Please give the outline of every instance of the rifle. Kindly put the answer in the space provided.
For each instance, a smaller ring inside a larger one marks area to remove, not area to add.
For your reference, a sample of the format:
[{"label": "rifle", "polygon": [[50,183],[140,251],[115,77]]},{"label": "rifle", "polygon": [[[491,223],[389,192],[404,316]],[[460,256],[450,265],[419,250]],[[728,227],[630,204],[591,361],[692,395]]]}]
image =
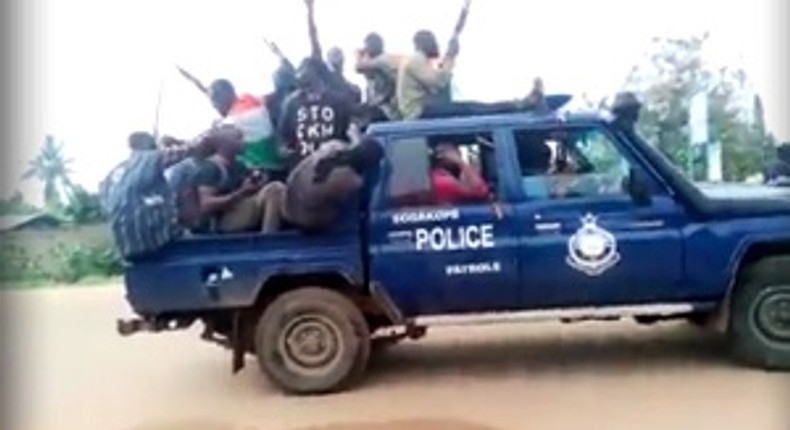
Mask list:
[{"label": "rifle", "polygon": [[462,9],[459,17],[457,21],[452,35],[451,40],[458,39],[463,30],[464,30],[469,12],[469,10],[472,0],[465,0],[464,5]]},{"label": "rifle", "polygon": [[287,58],[282,52],[277,44],[273,42],[266,38],[263,38],[264,43],[266,44],[269,49],[277,58],[283,62],[290,62]]},{"label": "rifle", "polygon": [[164,79],[162,79],[160,83],[158,91],[155,112],[155,117],[153,127],[152,134],[155,140],[159,140],[159,136],[160,128],[159,130],[160,122],[160,116],[162,100],[162,95],[164,87]]},{"label": "rifle", "polygon": [[[453,31],[448,47],[448,51],[450,50],[453,44],[457,44],[459,38],[465,27],[469,12],[469,10],[472,0],[465,0],[460,14]],[[448,85],[442,90],[438,96],[440,100],[448,102],[452,101],[452,84],[448,82]]]},{"label": "rifle", "polygon": [[208,95],[208,90],[202,82],[193,75],[181,67],[180,66],[176,66],[181,75],[186,79],[195,85],[203,94]]}]

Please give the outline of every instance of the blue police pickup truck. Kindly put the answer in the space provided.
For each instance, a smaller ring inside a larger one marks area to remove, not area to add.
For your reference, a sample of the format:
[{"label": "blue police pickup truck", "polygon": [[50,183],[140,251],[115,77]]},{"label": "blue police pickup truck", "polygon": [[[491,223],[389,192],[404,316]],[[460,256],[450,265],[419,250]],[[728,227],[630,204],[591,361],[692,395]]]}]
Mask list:
[{"label": "blue police pickup truck", "polygon": [[[367,131],[387,149],[384,160],[336,228],[322,235],[307,235],[293,230],[271,235],[204,236],[178,240],[154,253],[128,263],[125,276],[127,298],[137,317],[117,321],[120,334],[184,329],[201,320],[204,339],[220,343],[232,351],[234,372],[242,368],[246,354],[255,355],[262,371],[285,392],[299,394],[335,392],[351,387],[363,375],[372,351],[402,338],[419,338],[432,326],[557,319],[563,321],[633,318],[641,324],[676,318],[709,323],[727,334],[734,356],[746,364],[768,369],[790,369],[790,194],[757,186],[731,193],[693,184],[635,132],[639,104],[606,112],[586,113],[528,113],[377,124]],[[480,172],[491,190],[488,199],[453,205],[435,205],[431,179],[432,149],[438,142],[458,145],[464,161]]]}]

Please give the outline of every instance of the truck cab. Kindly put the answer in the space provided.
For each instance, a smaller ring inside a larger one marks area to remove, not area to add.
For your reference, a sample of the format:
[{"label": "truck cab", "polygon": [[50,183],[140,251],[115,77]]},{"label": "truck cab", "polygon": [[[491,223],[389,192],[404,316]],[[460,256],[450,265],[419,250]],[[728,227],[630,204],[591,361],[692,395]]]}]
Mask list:
[{"label": "truck cab", "polygon": [[[307,394],[341,390],[354,384],[364,372],[372,349],[393,339],[421,337],[431,326],[557,319],[564,321],[633,317],[642,323],[671,318],[716,322],[732,341],[734,354],[748,363],[767,368],[790,368],[790,195],[755,189],[730,196],[694,185],[636,133],[632,116],[607,112],[529,114],[525,113],[376,124],[367,132],[384,146],[386,157],[334,231],[316,237],[293,231],[269,235],[216,236],[182,240],[128,265],[126,276],[127,297],[139,318],[118,323],[123,333],[184,328],[196,320],[204,321],[206,339],[219,341],[234,350],[234,369],[240,368],[244,354],[255,354],[263,371],[285,391]],[[431,173],[436,167],[433,151],[440,143],[459,147],[464,162],[480,173],[488,185],[489,195],[484,199],[436,205]]]}]

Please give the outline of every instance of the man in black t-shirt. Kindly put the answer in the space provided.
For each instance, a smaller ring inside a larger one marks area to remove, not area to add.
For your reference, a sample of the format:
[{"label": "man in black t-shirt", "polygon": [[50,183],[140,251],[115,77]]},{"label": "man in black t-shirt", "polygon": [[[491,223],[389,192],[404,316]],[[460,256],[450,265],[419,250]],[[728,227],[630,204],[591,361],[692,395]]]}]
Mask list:
[{"label": "man in black t-shirt", "polygon": [[[272,210],[279,210],[282,191],[275,183],[266,184],[266,180],[259,171],[249,170],[238,160],[238,156],[243,147],[243,137],[240,131],[235,130],[226,134],[218,145],[215,155],[200,161],[196,181],[198,190],[201,219],[194,231],[202,233],[216,232],[227,233],[250,231],[276,231],[279,227],[279,217],[272,217]],[[272,222],[278,224],[270,226]]]},{"label": "man in black t-shirt", "polygon": [[310,57],[304,60],[297,71],[297,91],[287,99],[284,104],[278,127],[284,152],[288,159],[288,163],[291,168],[311,154],[327,141],[334,140],[349,142],[348,132],[354,107],[348,100],[334,92],[327,89],[321,78],[321,68],[324,66],[319,59]]}]

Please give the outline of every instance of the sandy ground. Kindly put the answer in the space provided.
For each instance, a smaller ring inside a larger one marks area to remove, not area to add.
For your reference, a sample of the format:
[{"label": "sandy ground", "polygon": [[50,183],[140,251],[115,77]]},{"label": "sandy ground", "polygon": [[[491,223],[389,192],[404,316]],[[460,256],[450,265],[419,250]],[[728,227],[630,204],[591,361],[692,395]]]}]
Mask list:
[{"label": "sandy ground", "polygon": [[790,430],[790,375],[742,369],[728,362],[721,340],[683,324],[665,324],[647,328],[628,323],[593,323],[569,326],[546,324],[434,330],[422,342],[402,344],[374,362],[363,385],[348,393],[310,398],[287,397],[279,393],[260,375],[252,357],[242,373],[231,376],[229,352],[199,340],[197,331],[120,338],[114,331],[114,318],[129,315],[120,287],[95,288],[7,293],[3,296],[16,309],[10,379],[3,382],[14,387],[11,406],[16,429],[185,430],[499,430],[546,429],[705,429]]}]

